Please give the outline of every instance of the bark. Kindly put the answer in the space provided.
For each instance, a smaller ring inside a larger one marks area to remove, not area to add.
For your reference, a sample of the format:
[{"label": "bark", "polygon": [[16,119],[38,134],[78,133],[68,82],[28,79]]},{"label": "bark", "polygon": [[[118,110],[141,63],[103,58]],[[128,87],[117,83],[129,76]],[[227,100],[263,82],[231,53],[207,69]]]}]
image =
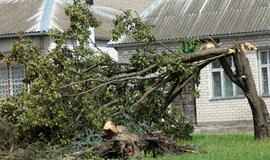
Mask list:
[{"label": "bark", "polygon": [[236,69],[236,73],[233,73],[229,66],[224,57],[220,59],[221,64],[224,70],[232,81],[239,86],[243,90],[251,108],[252,114],[253,115],[254,133],[255,139],[262,139],[269,138],[270,136],[270,119],[268,111],[265,103],[261,97],[259,97],[255,84],[249,62],[245,52],[237,43],[235,48],[236,54],[233,55],[235,65]]}]

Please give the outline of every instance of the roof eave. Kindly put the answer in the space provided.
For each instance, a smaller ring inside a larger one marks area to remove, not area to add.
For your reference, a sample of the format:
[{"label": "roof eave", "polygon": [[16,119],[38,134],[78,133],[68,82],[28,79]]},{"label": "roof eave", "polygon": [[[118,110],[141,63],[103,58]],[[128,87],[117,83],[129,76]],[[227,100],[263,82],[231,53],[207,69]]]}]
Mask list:
[{"label": "roof eave", "polygon": [[[38,31],[34,32],[25,32],[21,35],[29,37],[30,36],[47,36],[48,34],[48,32],[44,31]],[[9,34],[2,34],[0,35],[0,39],[12,38],[16,38],[20,36],[16,33],[11,33]]]},{"label": "roof eave", "polygon": [[[243,37],[252,36],[268,35],[270,34],[270,30],[266,30],[264,31],[250,32],[240,33],[236,33],[220,35],[211,35],[207,36],[189,37],[185,38],[188,39],[196,39],[205,40],[210,38],[210,37],[214,39],[218,39],[233,38]],[[115,44],[111,43],[108,43],[107,46],[114,47],[132,47],[144,45],[147,43],[145,42],[132,42],[130,43],[119,43]],[[175,42],[175,39],[166,39],[162,40],[159,40],[163,43],[171,43]],[[158,43],[154,43],[152,44],[156,44]]]}]

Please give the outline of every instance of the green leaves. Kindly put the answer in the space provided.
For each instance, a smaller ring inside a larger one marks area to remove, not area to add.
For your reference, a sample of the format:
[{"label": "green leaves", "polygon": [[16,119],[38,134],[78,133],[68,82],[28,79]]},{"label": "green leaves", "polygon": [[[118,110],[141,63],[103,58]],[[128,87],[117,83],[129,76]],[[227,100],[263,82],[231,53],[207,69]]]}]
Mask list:
[{"label": "green leaves", "polygon": [[147,26],[143,23],[141,18],[137,17],[133,18],[131,12],[131,10],[127,10],[129,11],[124,11],[124,13],[120,15],[116,16],[116,17],[113,22],[114,22],[115,27],[112,31],[112,37],[114,41],[117,41],[121,36],[126,35],[130,36],[136,40],[137,41],[139,41],[150,42],[154,40],[151,30],[153,27],[152,25],[148,26]]}]

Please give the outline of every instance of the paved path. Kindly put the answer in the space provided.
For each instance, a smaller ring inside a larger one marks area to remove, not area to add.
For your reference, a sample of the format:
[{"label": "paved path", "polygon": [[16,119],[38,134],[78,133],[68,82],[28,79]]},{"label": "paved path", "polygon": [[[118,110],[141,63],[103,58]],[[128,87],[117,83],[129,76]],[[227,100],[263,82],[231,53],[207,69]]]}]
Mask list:
[{"label": "paved path", "polygon": [[196,126],[195,127],[194,135],[195,134],[219,134],[236,133],[253,133],[253,126],[252,121],[241,121],[237,122],[223,122],[213,123],[215,122],[200,124]]}]

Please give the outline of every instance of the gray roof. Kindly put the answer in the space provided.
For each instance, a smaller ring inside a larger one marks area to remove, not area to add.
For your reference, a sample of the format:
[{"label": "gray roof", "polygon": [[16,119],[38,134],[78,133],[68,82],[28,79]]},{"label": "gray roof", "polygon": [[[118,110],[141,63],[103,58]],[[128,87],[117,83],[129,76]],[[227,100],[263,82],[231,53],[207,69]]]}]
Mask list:
[{"label": "gray roof", "polygon": [[[12,36],[16,36],[19,31],[22,31],[26,33],[33,33],[37,35],[41,33],[47,33],[49,29],[57,29],[63,31],[67,30],[70,24],[69,17],[66,16],[64,8],[73,4],[65,0],[0,0],[0,37],[3,38]],[[113,21],[114,15],[122,13],[121,11],[114,9],[106,7],[97,7],[99,6],[93,8],[93,13],[96,18],[102,22],[101,26],[95,30],[96,37],[106,39],[112,38],[110,31],[113,27]],[[108,13],[105,12],[108,11]]]},{"label": "gray roof", "polygon": [[140,14],[156,0],[94,0],[94,5],[101,6],[105,6],[116,9],[122,11],[128,10],[132,10],[136,11]]},{"label": "gray roof", "polygon": [[[22,31],[26,33],[30,33],[32,35],[46,34],[49,29],[57,29],[61,31],[66,31],[70,24],[69,19],[65,14],[64,8],[70,5],[72,5],[71,0],[0,0],[0,38],[4,38],[9,37],[16,36],[19,31]],[[96,38],[105,39],[111,39],[111,30],[114,26],[112,21],[115,16],[123,12],[120,10],[135,9],[140,13],[148,7],[154,0],[95,0],[92,9],[95,17],[103,23],[99,28],[95,29],[95,34]]]},{"label": "gray roof", "polygon": [[[202,37],[222,35],[227,35],[247,33],[257,33],[266,31],[270,31],[270,0],[159,0],[158,5],[153,6],[152,10],[143,16],[143,21],[147,24],[151,24],[155,25],[153,32],[156,37],[161,40],[171,40],[179,37],[188,38]],[[114,42],[111,44],[116,44],[131,43],[135,42],[131,37],[124,36],[118,42]]]}]

